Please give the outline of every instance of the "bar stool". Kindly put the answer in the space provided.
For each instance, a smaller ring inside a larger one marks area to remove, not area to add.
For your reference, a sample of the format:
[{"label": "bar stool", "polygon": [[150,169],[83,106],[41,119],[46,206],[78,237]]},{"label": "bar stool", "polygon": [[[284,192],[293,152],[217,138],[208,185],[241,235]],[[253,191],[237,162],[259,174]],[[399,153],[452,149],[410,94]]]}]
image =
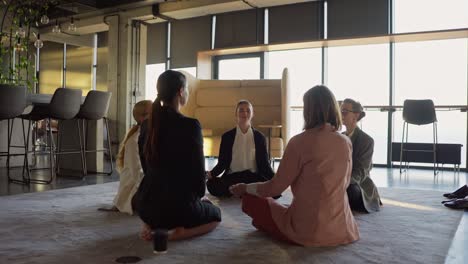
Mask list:
[{"label": "bar stool", "polygon": [[[436,150],[438,141],[437,134],[437,119],[436,115],[435,108],[433,101],[428,99],[429,100],[405,100],[403,108],[403,118],[404,122],[403,124],[402,143],[400,149],[400,173],[402,172],[402,168],[403,152],[433,152],[433,161],[434,175],[436,175],[438,166],[437,159]],[[433,150],[413,149],[405,149],[405,144],[408,143],[408,136],[409,124],[418,125],[425,125],[433,123]],[[406,162],[407,166],[408,168],[408,162]]]},{"label": "bar stool", "polygon": [[[111,175],[113,171],[113,162],[108,121],[107,117],[106,117],[110,103],[112,92],[96,91],[93,90],[88,93],[84,102],[80,109],[79,113],[77,114],[76,119],[82,120],[82,125],[84,130],[82,135],[85,135],[82,146],[80,146],[83,153],[85,164],[85,171],[82,173],[87,174],[88,172],[96,174],[104,174]],[[97,121],[103,119],[107,136],[107,148],[101,149],[88,149],[88,121]],[[107,152],[110,158],[110,171],[106,172],[90,171],[87,170],[86,159],[86,154],[89,153],[93,153],[102,152]]]},{"label": "bar stool", "polygon": [[[28,135],[26,143],[26,147],[29,153],[29,134],[31,130],[31,121],[38,121],[43,119],[47,120],[48,141],[49,145],[48,147],[50,176],[49,180],[33,179],[30,178],[29,164],[27,167],[27,171],[30,182],[47,184],[51,183],[54,177],[55,168],[53,159],[56,155],[67,154],[80,154],[80,156],[83,170],[84,168],[84,162],[83,157],[80,152],[68,152],[56,151],[52,133],[51,120],[54,119],[59,120],[58,139],[60,138],[61,130],[60,132],[61,121],[73,119],[79,111],[81,103],[81,97],[82,91],[77,89],[62,88],[58,88],[54,93],[52,98],[49,104],[38,104],[34,105],[33,110],[28,114],[20,116],[24,120],[28,120]],[[81,133],[80,124],[77,121],[78,128],[78,132]],[[81,146],[81,134],[79,136],[80,144]],[[41,169],[48,169],[46,168],[38,168]]]},{"label": "bar stool", "polygon": [[[10,153],[10,148],[14,147],[18,147],[25,148],[25,143],[24,146],[12,146],[11,142],[13,131],[14,119],[22,114],[26,106],[26,87],[20,86],[14,86],[6,84],[0,84],[0,121],[7,120],[7,151],[0,152],[0,156],[6,156],[7,158],[6,162],[7,172],[8,181],[16,183],[27,184],[29,183],[28,179],[24,177],[24,172],[22,180],[14,179],[10,177],[10,156],[27,156],[27,149],[25,149],[25,154],[14,154]],[[24,128],[24,122],[23,124],[23,141],[26,142],[26,138]],[[22,165],[25,166],[25,161]]]}]

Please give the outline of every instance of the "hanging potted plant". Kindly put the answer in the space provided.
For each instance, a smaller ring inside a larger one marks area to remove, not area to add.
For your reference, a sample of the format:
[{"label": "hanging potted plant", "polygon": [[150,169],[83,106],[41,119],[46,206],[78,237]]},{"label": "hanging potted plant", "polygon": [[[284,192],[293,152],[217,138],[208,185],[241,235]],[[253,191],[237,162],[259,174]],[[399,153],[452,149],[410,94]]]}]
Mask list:
[{"label": "hanging potted plant", "polygon": [[[8,84],[14,86],[26,86],[31,92],[37,84],[37,76],[35,76],[35,55],[34,48],[41,48],[43,44],[37,29],[41,25],[49,24],[49,19],[47,16],[47,12],[50,7],[60,4],[60,0],[3,0],[1,4],[3,15],[0,22],[0,65],[2,65],[0,72],[0,84]],[[32,44],[34,40],[34,47]]]}]

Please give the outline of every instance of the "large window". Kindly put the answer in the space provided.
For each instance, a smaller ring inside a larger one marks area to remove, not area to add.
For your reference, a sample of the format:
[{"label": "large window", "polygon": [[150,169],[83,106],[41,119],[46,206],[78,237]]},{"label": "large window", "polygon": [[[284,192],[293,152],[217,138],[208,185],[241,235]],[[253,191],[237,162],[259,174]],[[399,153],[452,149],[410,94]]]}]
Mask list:
[{"label": "large window", "polygon": [[[350,97],[365,106],[374,105],[389,105],[389,44],[380,44],[378,45],[351,46],[345,47],[333,47],[328,49],[328,86],[333,92],[337,100],[343,100]],[[373,159],[374,163],[382,164],[386,164],[387,160],[388,116],[387,112],[374,111],[378,109],[366,109],[366,116],[361,122],[362,129],[374,139],[375,145]]]},{"label": "large window", "polygon": [[166,65],[165,63],[158,63],[160,64],[156,64],[146,65],[146,72],[145,93],[145,99],[148,100],[155,100],[157,93],[156,86],[159,75],[165,71]]},{"label": "large window", "polygon": [[63,86],[62,82],[63,74],[63,43],[45,42],[43,47],[40,52],[40,76],[39,81],[40,93],[49,94],[53,94],[56,89]]},{"label": "large window", "polygon": [[[289,99],[292,106],[302,106],[303,104],[302,98],[304,93],[309,89],[314,86],[322,83],[322,55],[320,47],[315,49],[307,49],[271,52],[268,54],[267,77],[269,79],[281,79],[283,70],[288,67],[290,90]],[[291,117],[292,121],[289,129],[291,136],[301,132],[303,127],[303,120],[302,111],[293,111]]]},{"label": "large window", "polygon": [[253,79],[262,79],[263,77],[262,67],[263,61],[263,54],[244,54],[246,55],[222,56],[216,57],[214,62],[215,66],[215,79],[226,80]]},{"label": "large window", "polygon": [[394,0],[394,7],[395,33],[426,31],[429,31],[460,28],[468,28],[468,0],[451,0],[447,1],[435,0]]},{"label": "large window", "polygon": [[[467,105],[467,71],[468,43],[467,39],[455,39],[453,40],[446,40],[406,43],[398,43],[395,47],[395,105],[402,105],[405,99],[432,99],[436,105]],[[467,129],[466,124],[467,114],[456,111],[437,111],[438,127],[438,138],[440,143],[452,143],[463,144],[462,153],[462,167],[466,167],[466,141]],[[410,125],[409,136],[409,142],[432,142],[432,126],[414,126]],[[402,131],[402,112],[396,112],[394,116],[394,134],[393,141],[400,142]]]},{"label": "large window", "polygon": [[401,105],[405,99],[417,99],[426,98],[433,99],[436,105],[448,105],[467,104],[467,39],[455,39],[453,40],[446,40],[404,43],[397,43],[395,47],[395,103]]},{"label": "large window", "polygon": [[66,61],[66,87],[78,88],[82,90],[84,94],[88,94],[87,93],[92,87],[92,76],[91,67],[93,60],[93,48],[87,47],[80,47],[67,44]]}]

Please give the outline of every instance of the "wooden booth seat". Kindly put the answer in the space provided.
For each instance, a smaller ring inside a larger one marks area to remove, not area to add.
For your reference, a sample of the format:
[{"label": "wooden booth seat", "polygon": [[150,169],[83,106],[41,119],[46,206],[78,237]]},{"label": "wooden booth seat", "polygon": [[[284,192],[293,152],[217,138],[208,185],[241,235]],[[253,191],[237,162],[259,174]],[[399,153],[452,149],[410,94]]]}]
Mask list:
[{"label": "wooden booth seat", "polygon": [[287,70],[286,68],[283,73],[283,80],[200,80],[185,72],[188,82],[190,94],[188,104],[181,110],[185,115],[191,117],[198,119],[201,123],[204,140],[204,152],[205,156],[216,157],[219,155],[219,150],[222,134],[236,126],[235,108],[238,101],[244,99],[248,100],[253,104],[254,110],[254,116],[252,122],[254,127],[262,132],[267,139],[270,131],[257,127],[261,125],[282,125],[281,129],[272,129],[271,134],[271,156],[275,158],[281,158],[285,147],[287,136],[287,111],[288,107],[286,98]]}]

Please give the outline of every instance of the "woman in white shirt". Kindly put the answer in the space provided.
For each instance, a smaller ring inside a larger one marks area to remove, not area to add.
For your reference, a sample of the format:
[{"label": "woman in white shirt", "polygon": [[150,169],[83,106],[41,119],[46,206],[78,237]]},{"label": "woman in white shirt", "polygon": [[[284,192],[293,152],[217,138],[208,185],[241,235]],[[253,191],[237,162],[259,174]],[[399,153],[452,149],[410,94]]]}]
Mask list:
[{"label": "woman in white shirt", "polygon": [[143,173],[141,163],[139,157],[138,141],[140,130],[140,126],[145,119],[147,119],[151,112],[152,106],[152,101],[148,100],[144,100],[135,104],[133,111],[133,116],[137,124],[129,130],[122,144],[116,161],[117,165],[117,169],[120,175],[120,179],[119,188],[113,202],[114,206],[110,209],[102,208],[98,209],[102,211],[119,211],[132,215],[134,211],[132,205],[132,199],[136,192],[143,177]]},{"label": "woman in white shirt", "polygon": [[[212,170],[207,172],[207,188],[211,195],[222,197],[227,197],[231,196],[229,187],[238,183],[244,183],[263,182],[271,179],[275,175],[269,163],[265,137],[262,133],[252,127],[251,122],[254,115],[252,104],[246,100],[240,100],[236,107],[236,112],[237,126],[223,134],[221,142],[220,151],[217,164]],[[219,178],[218,176],[223,173]]]}]

